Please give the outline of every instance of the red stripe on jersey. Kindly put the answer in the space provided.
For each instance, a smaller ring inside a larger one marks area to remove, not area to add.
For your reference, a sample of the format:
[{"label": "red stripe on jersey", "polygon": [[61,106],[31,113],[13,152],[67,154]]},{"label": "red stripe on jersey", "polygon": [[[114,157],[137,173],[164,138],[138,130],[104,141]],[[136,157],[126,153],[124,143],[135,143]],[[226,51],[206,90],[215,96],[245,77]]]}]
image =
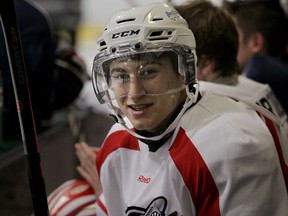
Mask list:
[{"label": "red stripe on jersey", "polygon": [[218,216],[220,215],[219,204],[219,193],[213,178],[205,162],[196,148],[190,139],[186,135],[184,130],[181,127],[177,136],[170,150],[170,154],[175,164],[182,176],[185,183],[189,190],[194,204],[197,212],[197,216],[205,216],[209,215]]},{"label": "red stripe on jersey", "polygon": [[271,120],[265,117],[264,116],[266,124],[273,138],[276,148],[280,163],[286,186],[286,189],[288,193],[288,166],[285,162],[282,149],[278,135],[277,131],[275,127],[275,126]]},{"label": "red stripe on jersey", "polygon": [[103,163],[109,154],[110,154],[114,151],[120,148],[126,148],[132,150],[140,150],[139,148],[138,139],[135,137],[131,135],[125,130],[121,130],[113,133],[108,136],[105,141],[101,148],[100,152],[97,155],[96,160],[96,164],[98,172],[99,173],[100,173],[100,169]]},{"label": "red stripe on jersey", "polygon": [[108,212],[105,206],[101,200],[99,199],[98,198],[97,202],[96,202],[100,209],[104,212],[105,212],[106,215],[108,215]]}]

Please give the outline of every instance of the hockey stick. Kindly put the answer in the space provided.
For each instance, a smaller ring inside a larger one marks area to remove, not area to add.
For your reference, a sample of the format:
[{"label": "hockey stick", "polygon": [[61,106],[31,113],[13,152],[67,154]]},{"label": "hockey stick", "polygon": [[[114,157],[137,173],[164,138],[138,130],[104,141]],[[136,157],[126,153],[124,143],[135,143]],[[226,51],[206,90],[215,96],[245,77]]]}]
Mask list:
[{"label": "hockey stick", "polygon": [[28,75],[26,71],[21,41],[16,16],[15,8],[13,0],[0,0],[0,18],[5,40],[8,59],[10,67],[10,71],[13,84],[14,91],[17,108],[23,143],[26,165],[29,181],[34,211],[34,215],[41,216],[49,215],[45,185],[42,173],[40,155],[38,149],[38,141],[30,95],[28,81]]}]

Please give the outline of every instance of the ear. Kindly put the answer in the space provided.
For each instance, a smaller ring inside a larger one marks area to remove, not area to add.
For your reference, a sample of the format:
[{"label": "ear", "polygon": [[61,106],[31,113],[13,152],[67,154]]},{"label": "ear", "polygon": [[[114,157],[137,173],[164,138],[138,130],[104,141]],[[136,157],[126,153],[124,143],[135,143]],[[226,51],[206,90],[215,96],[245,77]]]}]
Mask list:
[{"label": "ear", "polygon": [[202,55],[198,60],[198,69],[197,78],[200,80],[208,81],[210,80],[210,76],[213,74],[214,66],[213,62],[208,58],[204,55]]},{"label": "ear", "polygon": [[256,32],[252,34],[249,39],[248,45],[251,51],[255,54],[260,54],[264,52],[265,52],[265,39],[263,35],[259,32]]}]

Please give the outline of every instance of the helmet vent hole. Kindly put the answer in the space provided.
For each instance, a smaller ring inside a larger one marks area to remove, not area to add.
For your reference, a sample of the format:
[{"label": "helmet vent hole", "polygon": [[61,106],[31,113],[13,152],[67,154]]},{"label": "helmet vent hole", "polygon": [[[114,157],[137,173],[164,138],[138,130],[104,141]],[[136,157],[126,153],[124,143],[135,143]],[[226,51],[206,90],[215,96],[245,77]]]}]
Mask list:
[{"label": "helmet vent hole", "polygon": [[160,21],[164,19],[162,18],[153,18],[152,22],[153,21]]},{"label": "helmet vent hole", "polygon": [[100,44],[100,46],[105,46],[106,44],[105,40],[104,42],[103,40]]},{"label": "helmet vent hole", "polygon": [[151,37],[161,36],[163,32],[164,31],[155,31],[151,33],[150,36]]},{"label": "helmet vent hole", "polygon": [[127,22],[131,22],[135,21],[135,18],[130,18],[132,19],[126,19],[118,21],[117,20],[117,24],[126,23]]}]

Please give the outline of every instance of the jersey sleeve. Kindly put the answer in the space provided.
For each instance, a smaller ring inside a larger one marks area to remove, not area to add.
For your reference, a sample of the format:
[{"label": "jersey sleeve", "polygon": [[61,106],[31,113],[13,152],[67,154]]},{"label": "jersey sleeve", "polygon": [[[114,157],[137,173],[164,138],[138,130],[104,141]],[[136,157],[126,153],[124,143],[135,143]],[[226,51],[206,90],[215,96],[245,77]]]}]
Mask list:
[{"label": "jersey sleeve", "polygon": [[102,193],[97,200],[96,203],[95,208],[96,206],[96,216],[108,216],[108,213],[105,205],[104,194]]}]

